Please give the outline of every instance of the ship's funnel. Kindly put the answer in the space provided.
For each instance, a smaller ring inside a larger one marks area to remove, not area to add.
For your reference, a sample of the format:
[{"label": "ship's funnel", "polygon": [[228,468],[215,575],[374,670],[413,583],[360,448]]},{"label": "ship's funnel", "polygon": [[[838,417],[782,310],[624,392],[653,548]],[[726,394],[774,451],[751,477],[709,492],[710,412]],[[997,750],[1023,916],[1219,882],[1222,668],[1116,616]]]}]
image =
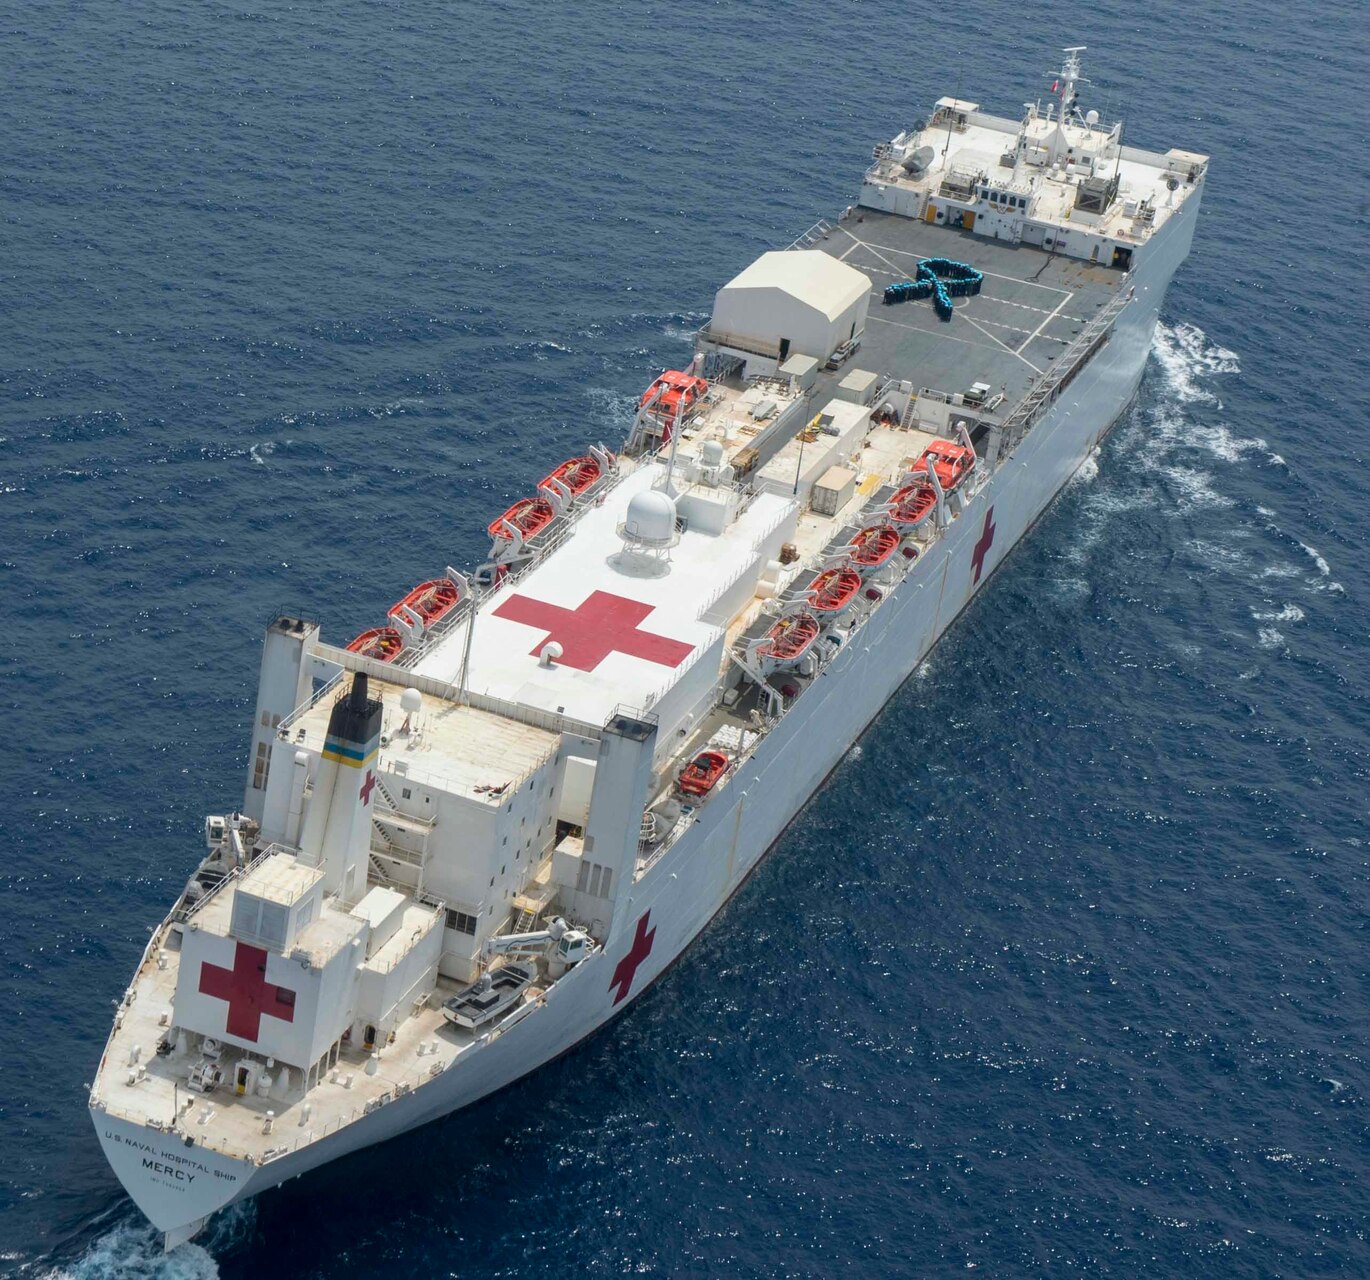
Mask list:
[{"label": "ship's funnel", "polygon": [[366,888],[366,865],[370,847],[373,794],[378,784],[374,768],[378,753],[382,719],[382,702],[369,696],[367,675],[357,673],[348,692],[334,703],[300,842],[302,852],[315,855],[324,876],[324,891],[339,894],[346,903],[358,900]]}]

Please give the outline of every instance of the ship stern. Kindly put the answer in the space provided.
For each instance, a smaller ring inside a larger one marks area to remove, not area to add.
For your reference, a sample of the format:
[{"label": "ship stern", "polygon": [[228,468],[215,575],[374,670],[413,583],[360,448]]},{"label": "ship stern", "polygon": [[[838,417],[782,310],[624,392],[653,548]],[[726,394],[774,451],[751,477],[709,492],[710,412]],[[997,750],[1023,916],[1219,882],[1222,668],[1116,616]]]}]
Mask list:
[{"label": "ship stern", "polygon": [[196,1143],[193,1136],[140,1124],[114,1115],[94,1102],[89,1111],[106,1158],[131,1199],[154,1227],[163,1233],[165,1248],[169,1250],[197,1235],[213,1213],[242,1196],[256,1168],[252,1163],[220,1154]]}]

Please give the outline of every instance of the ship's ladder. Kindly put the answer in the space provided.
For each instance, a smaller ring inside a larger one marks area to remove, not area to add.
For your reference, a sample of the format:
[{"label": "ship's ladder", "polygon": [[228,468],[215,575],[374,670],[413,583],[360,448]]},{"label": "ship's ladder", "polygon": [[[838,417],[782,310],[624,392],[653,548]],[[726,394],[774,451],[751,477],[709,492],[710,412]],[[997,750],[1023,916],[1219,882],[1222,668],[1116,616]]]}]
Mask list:
[{"label": "ship's ladder", "polygon": [[[402,812],[386,784],[376,776],[377,799],[372,809],[370,864],[373,874],[386,886],[396,883],[393,871],[399,864],[415,868],[418,874],[417,887],[422,888],[424,870],[429,858],[428,838],[436,824],[436,818],[424,818]],[[393,839],[399,832],[417,838],[419,848],[409,848]]]}]

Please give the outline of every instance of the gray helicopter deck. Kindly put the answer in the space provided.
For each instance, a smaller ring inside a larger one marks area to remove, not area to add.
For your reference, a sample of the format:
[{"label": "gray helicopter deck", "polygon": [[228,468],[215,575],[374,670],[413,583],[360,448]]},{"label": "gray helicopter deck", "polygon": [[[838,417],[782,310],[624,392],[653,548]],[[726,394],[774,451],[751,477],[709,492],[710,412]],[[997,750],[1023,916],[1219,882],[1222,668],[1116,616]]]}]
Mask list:
[{"label": "gray helicopter deck", "polygon": [[[823,381],[834,386],[855,367],[946,393],[965,392],[977,381],[1004,395],[1003,413],[1046,371],[1090,319],[1112,299],[1129,277],[1121,270],[1047,252],[1041,248],[986,239],[968,232],[867,209],[858,209],[813,246],[865,272],[874,284],[862,346],[842,368],[822,374]],[[937,256],[967,263],[985,275],[979,296],[954,299],[954,314],[948,322],[938,318],[930,299],[885,306],[882,293],[888,284],[913,278],[919,261]]]}]

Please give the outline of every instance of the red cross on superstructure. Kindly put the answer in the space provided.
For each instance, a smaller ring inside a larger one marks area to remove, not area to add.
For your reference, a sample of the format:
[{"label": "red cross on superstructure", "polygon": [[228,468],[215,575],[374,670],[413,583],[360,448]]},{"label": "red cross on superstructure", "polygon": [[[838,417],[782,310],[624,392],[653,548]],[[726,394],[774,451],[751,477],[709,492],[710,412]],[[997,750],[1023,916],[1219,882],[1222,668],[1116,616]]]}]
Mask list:
[{"label": "red cross on superstructure", "polygon": [[359,797],[363,805],[368,804],[373,790],[376,785],[377,780],[373,772],[368,767],[366,776],[359,793]]},{"label": "red cross on superstructure", "polygon": [[986,512],[981,534],[973,550],[972,560],[974,571],[973,584],[978,584],[982,574],[986,557],[994,541],[995,527],[993,520],[993,510],[991,506]]},{"label": "red cross on superstructure", "polygon": [[630,990],[638,968],[651,952],[656,930],[648,927],[650,916],[650,909],[639,918],[632,946],[615,968],[609,987],[610,992],[619,987],[612,1004],[616,1005],[626,998]]},{"label": "red cross on superstructure", "polygon": [[560,664],[590,673],[614,651],[669,667],[676,667],[692,652],[692,645],[640,629],[639,624],[653,611],[653,607],[631,599],[596,590],[577,609],[567,609],[515,593],[493,611],[494,616],[544,630],[545,635],[530,652],[536,657],[547,643],[554,640],[561,648]]},{"label": "red cross on superstructure", "polygon": [[268,951],[239,941],[236,946],[233,968],[229,969],[205,962],[201,966],[199,992],[228,1002],[226,1031],[228,1035],[251,1041],[258,1040],[261,1016],[265,1015],[293,1023],[295,991],[266,982],[265,976]]}]

